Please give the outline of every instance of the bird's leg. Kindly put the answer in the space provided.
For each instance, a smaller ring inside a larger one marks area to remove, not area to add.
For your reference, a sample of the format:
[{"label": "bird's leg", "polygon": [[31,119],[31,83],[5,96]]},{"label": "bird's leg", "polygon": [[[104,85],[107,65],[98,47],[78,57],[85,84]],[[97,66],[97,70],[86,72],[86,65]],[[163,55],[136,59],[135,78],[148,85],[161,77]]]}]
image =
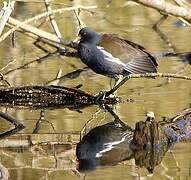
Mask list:
[{"label": "bird's leg", "polygon": [[112,89],[113,88],[112,83],[112,78],[110,78],[110,89]]},{"label": "bird's leg", "polygon": [[99,100],[104,100],[105,98],[106,97],[107,97],[113,94],[115,96],[117,92],[116,92],[118,88],[122,86],[125,82],[131,78],[131,75],[129,75],[123,78],[123,76],[121,75],[119,75],[119,79],[117,80],[115,80],[115,82],[114,86],[111,90],[107,91],[102,91],[95,95],[96,97],[96,102],[101,101]]},{"label": "bird's leg", "polygon": [[[96,102],[100,101],[100,100],[104,101],[107,93],[107,91],[100,91],[99,93],[95,95],[96,97]],[[114,80],[114,85],[112,85],[112,80],[113,80],[111,77],[110,80],[110,90],[114,88],[121,80],[123,76],[121,75],[120,74],[119,79],[115,80],[117,79],[114,79],[115,81]],[[117,92],[112,93],[114,94],[110,94],[113,95],[115,97]]]},{"label": "bird's leg", "polygon": [[[115,79],[114,87],[113,88],[117,86],[123,79],[123,75],[119,75],[119,78],[117,80]],[[117,94],[117,89],[113,94],[114,98]]]},{"label": "bird's leg", "polygon": [[126,76],[121,80],[122,81],[115,83],[118,85],[115,85],[115,87],[111,89],[111,90],[106,92],[106,97],[112,94],[119,88],[128,80],[131,78],[131,74],[130,74]]}]

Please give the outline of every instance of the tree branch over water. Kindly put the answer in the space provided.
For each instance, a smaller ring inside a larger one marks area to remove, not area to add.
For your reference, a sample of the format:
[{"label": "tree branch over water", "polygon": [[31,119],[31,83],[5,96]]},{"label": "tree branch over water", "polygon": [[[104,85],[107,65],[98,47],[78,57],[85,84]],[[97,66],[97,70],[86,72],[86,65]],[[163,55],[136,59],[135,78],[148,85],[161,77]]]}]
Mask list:
[{"label": "tree branch over water", "polygon": [[128,80],[132,78],[154,78],[159,77],[163,78],[161,77],[173,78],[187,80],[191,80],[191,76],[186,76],[178,74],[166,73],[147,73],[145,74],[134,74],[127,76],[118,84],[113,88],[109,91],[105,93],[106,97],[112,94],[116,91]]},{"label": "tree branch over water", "polygon": [[163,0],[131,0],[134,1],[145,6],[155,9],[166,14],[169,14],[174,16],[183,18],[184,19],[190,23],[191,21],[191,9],[186,8],[181,6],[175,5],[171,3],[167,2]]},{"label": "tree branch over water", "polygon": [[[22,22],[17,21],[19,20],[14,20],[13,18],[9,18],[8,24],[9,23],[14,24],[15,27],[14,27],[10,30],[4,34],[0,37],[0,42],[2,41],[8,36],[12,33],[20,28],[25,26],[26,28],[26,24],[30,23],[31,22],[36,21],[42,18],[44,18],[48,16],[52,15],[56,13],[62,13],[68,11],[73,11],[79,9],[87,11],[90,11],[90,9],[94,9],[98,7],[94,6],[86,6],[88,7],[80,6],[73,6],[75,7],[62,8],[46,12],[43,13],[31,18],[26,20]],[[64,40],[59,38],[56,36],[55,38],[54,36],[54,41],[56,41],[60,43],[63,43]],[[25,30],[30,32],[31,30],[27,28],[26,30],[25,28]],[[48,37],[50,36],[45,36]]]}]

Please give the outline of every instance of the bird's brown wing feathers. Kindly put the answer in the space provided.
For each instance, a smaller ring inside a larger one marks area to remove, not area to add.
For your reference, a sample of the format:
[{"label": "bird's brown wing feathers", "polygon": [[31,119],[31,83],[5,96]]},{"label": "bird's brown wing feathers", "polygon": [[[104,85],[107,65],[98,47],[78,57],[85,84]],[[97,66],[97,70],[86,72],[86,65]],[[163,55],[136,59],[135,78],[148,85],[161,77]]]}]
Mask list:
[{"label": "bird's brown wing feathers", "polygon": [[137,44],[127,40],[121,38],[115,35],[111,34],[103,34],[102,39],[98,45],[104,47],[105,50],[111,53],[114,57],[118,58],[127,65],[127,66],[126,70],[131,73],[140,73],[155,72],[157,71],[157,67],[158,65],[154,57],[149,53],[145,50],[145,48]]}]

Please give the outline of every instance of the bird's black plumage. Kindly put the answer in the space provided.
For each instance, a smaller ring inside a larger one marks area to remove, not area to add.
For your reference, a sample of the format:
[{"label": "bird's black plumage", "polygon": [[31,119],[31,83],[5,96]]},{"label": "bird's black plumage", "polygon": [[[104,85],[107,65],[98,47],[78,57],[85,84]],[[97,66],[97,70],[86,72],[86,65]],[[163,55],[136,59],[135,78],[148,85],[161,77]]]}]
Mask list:
[{"label": "bird's black plumage", "polygon": [[81,39],[78,46],[78,53],[81,60],[85,64],[90,68],[97,73],[117,79],[118,79],[119,75],[126,75],[134,73],[140,73],[157,72],[157,68],[158,64],[153,56],[145,50],[145,48],[139,45],[127,40],[121,38],[115,35],[111,34],[100,34],[92,29],[86,27],[80,30],[79,35]]}]

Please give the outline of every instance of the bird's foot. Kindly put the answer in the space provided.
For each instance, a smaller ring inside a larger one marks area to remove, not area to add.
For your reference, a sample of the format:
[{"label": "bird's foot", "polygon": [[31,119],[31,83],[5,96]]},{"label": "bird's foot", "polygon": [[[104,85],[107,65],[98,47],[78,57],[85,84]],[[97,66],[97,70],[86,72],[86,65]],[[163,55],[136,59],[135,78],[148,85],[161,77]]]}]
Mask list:
[{"label": "bird's foot", "polygon": [[[95,95],[95,100],[97,103],[104,102],[106,97],[108,97],[107,92],[109,91],[100,91],[99,93]],[[116,94],[114,93],[115,94],[111,94],[110,93],[109,98],[117,98]]]},{"label": "bird's foot", "polygon": [[106,92],[108,91],[100,91],[99,93],[95,95],[95,101],[97,102],[104,101],[106,96]]}]

